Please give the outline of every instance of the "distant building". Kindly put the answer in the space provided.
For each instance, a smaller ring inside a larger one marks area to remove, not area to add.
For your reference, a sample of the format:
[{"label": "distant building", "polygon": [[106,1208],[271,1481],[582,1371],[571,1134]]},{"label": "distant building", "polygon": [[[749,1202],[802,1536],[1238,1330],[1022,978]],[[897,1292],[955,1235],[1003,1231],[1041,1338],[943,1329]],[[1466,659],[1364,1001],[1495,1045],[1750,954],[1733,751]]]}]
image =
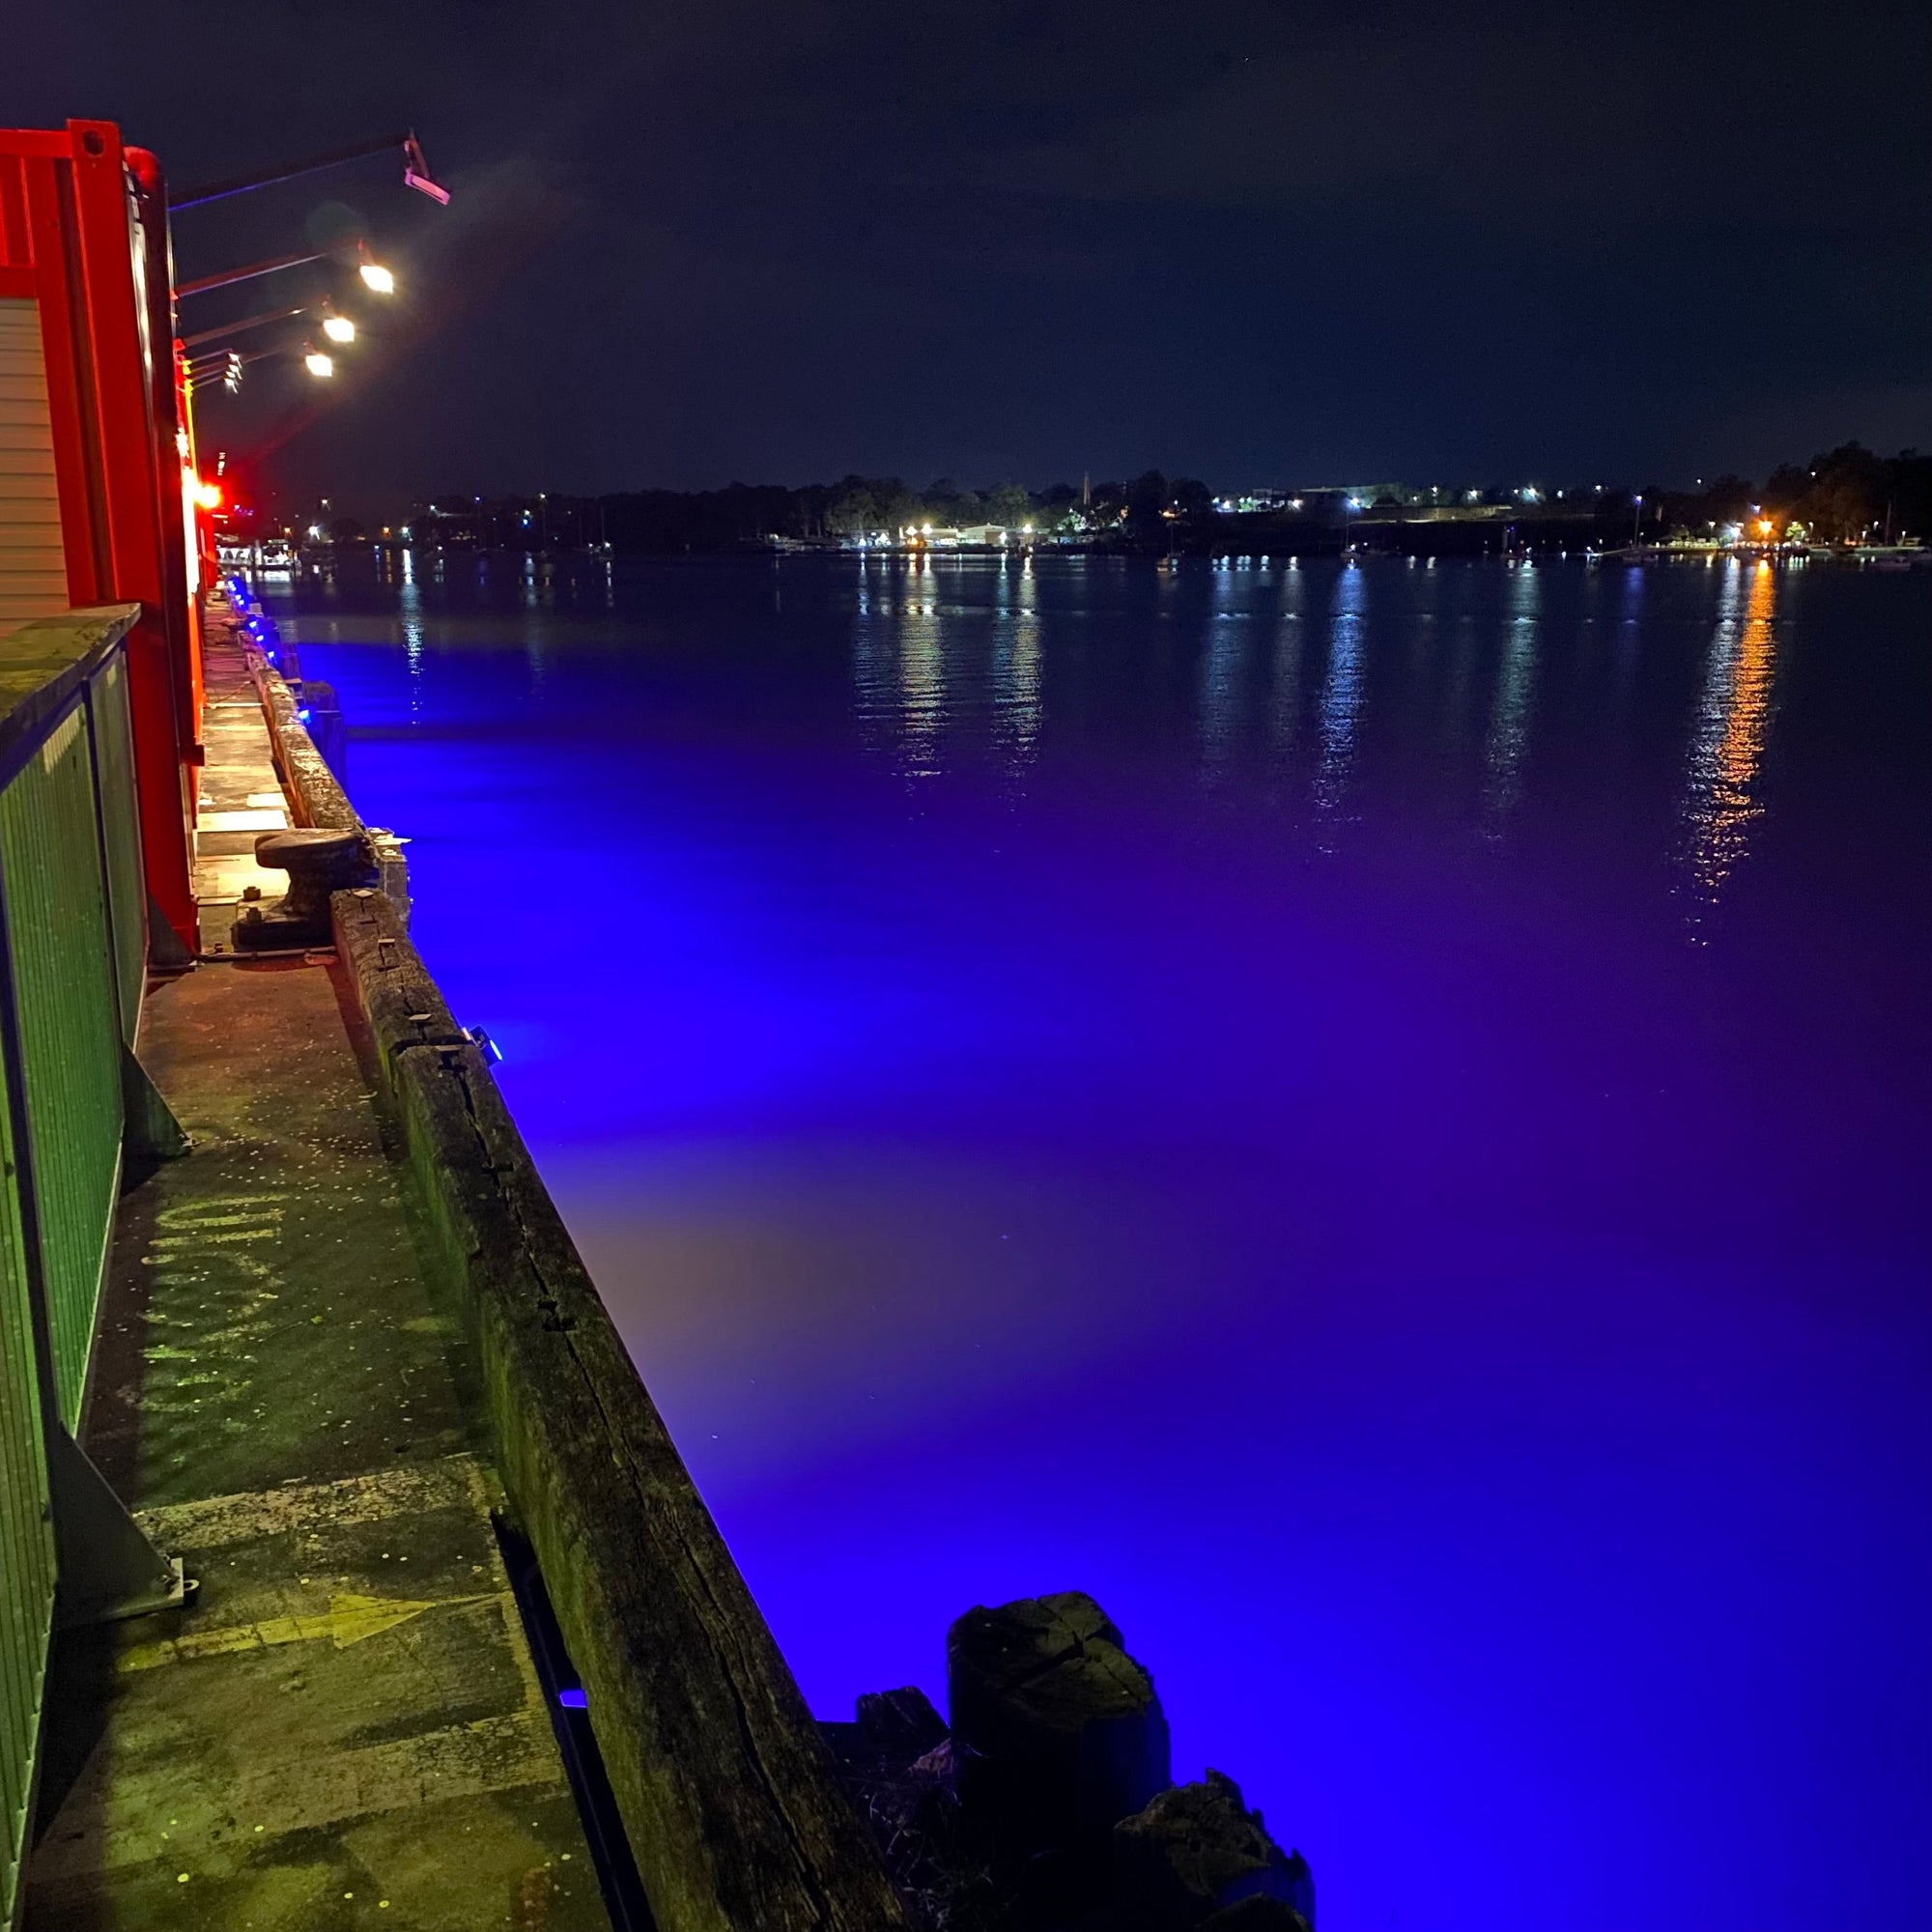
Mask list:
[{"label": "distant building", "polygon": [[1264,487],[1215,497],[1213,508],[1222,515],[1296,514],[1305,510],[1324,514],[1356,513],[1392,501],[1404,504],[1415,499],[1416,494],[1398,483],[1339,486],[1305,486],[1295,489]]},{"label": "distant building", "polygon": [[1370,485],[1335,486],[1305,486],[1294,494],[1306,504],[1331,510],[1341,508],[1358,512],[1391,501],[1400,505],[1411,499],[1412,493],[1397,482]]},{"label": "distant building", "polygon": [[906,526],[900,535],[905,548],[918,550],[996,549],[1029,540],[1032,535],[1031,526],[1023,532],[989,524],[962,526]]}]

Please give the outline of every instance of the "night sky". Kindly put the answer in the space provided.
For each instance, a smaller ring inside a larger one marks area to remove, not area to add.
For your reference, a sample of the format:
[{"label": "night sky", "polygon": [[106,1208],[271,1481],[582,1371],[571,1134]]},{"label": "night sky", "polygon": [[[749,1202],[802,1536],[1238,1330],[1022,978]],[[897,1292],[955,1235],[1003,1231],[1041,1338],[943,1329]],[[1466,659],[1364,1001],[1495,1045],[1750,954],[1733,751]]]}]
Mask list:
[{"label": "night sky", "polygon": [[[176,218],[181,278],[296,246],[311,221],[365,227],[406,284],[320,408],[292,363],[262,364],[243,398],[206,409],[202,439],[261,456],[287,491],[594,490],[880,473],[1038,484],[1162,468],[1214,483],[1689,480],[1731,467],[1753,472],[1852,436],[1886,448],[1932,445],[1932,10],[1912,6],[1301,6],[1289,0],[927,5],[718,0],[677,8],[615,4],[68,4],[8,22],[0,123],[105,116],[159,154],[177,187],[412,125],[456,204],[440,213],[382,160]],[[191,328],[300,291],[294,276],[187,305]]]}]

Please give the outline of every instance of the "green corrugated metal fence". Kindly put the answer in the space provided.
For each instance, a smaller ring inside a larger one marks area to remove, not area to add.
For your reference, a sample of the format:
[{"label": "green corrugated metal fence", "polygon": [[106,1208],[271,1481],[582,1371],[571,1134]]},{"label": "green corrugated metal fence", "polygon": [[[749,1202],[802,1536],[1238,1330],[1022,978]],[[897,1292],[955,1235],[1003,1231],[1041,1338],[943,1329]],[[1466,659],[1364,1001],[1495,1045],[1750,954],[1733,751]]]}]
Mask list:
[{"label": "green corrugated metal fence", "polygon": [[87,712],[78,700],[0,794],[0,869],[27,1119],[43,1282],[62,1421],[72,1430],[78,1421],[103,1257],[112,1214],[122,1130],[121,1029],[106,919]]},{"label": "green corrugated metal fence", "polygon": [[[46,1509],[47,1482],[23,1241],[16,1193],[11,1185],[0,1191],[0,1924],[9,1923],[24,1833],[55,1583],[52,1529]],[[0,1150],[10,1179],[17,1170],[0,1065]]]},{"label": "green corrugated metal fence", "polygon": [[122,638],[133,611],[47,620],[0,637],[0,1929],[14,1922],[58,1577],[48,1482],[48,1431],[78,1424],[116,1194],[124,1122],[122,1053],[134,1039],[145,970],[145,891],[141,870]]},{"label": "green corrugated metal fence", "polygon": [[125,661],[117,655],[89,682],[88,693],[108,913],[124,1042],[133,1048],[146,965],[146,895],[132,762],[131,726]]}]

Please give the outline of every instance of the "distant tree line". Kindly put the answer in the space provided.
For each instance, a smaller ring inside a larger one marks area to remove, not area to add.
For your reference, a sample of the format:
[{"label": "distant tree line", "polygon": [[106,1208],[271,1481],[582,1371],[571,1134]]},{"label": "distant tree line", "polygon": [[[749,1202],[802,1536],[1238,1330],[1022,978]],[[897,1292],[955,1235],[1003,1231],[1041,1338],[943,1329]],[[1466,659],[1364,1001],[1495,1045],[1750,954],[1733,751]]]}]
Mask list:
[{"label": "distant tree line", "polygon": [[[774,536],[829,542],[928,525],[943,529],[990,526],[1053,538],[1087,532],[1151,539],[1173,524],[1208,514],[1212,502],[1205,484],[1151,471],[1125,482],[1103,482],[1086,489],[1064,483],[1037,492],[1010,481],[975,490],[944,477],[916,490],[902,479],[848,475],[833,483],[800,487],[734,483],[719,490],[693,492],[650,490],[600,497],[488,497],[452,494],[416,502],[400,524],[413,539],[494,548],[526,545],[578,548],[608,544],[615,551],[661,553],[714,552],[759,546]],[[368,534],[361,524],[335,518],[329,533],[342,542]]]},{"label": "distant tree line", "polygon": [[[447,497],[413,505],[404,525],[413,540],[502,548],[592,548],[657,554],[712,553],[762,546],[775,536],[826,544],[910,527],[1033,529],[1036,537],[1128,551],[1322,550],[1360,539],[1371,545],[1422,541],[1406,513],[1429,508],[1418,492],[1357,504],[1312,493],[1304,505],[1231,514],[1199,480],[1150,470],[1132,478],[1031,490],[1011,481],[974,489],[945,477],[916,489],[900,478],[858,475],[801,488],[735,483],[711,492],[650,490],[589,497]],[[1529,547],[1621,546],[1639,528],[1646,542],[1675,536],[1700,537],[1763,517],[1781,531],[1798,523],[1813,542],[1883,541],[1932,534],[1932,458],[1912,450],[1885,459],[1854,442],[1773,472],[1761,484],[1729,474],[1690,493],[1658,487],[1539,493],[1533,501],[1507,488],[1446,492],[1443,514],[1464,511],[1472,522],[1460,547],[1500,544],[1507,513],[1509,540]],[[352,541],[362,529],[338,519],[330,534]],[[1453,526],[1437,526],[1440,547],[1458,548]]]},{"label": "distant tree line", "polygon": [[1853,440],[1813,458],[1806,466],[1782,465],[1760,484],[1730,474],[1719,478],[1706,489],[1694,493],[1660,492],[1662,519],[1668,529],[1693,537],[1757,517],[1769,518],[1779,530],[1801,523],[1812,542],[1835,544],[1932,536],[1932,457],[1911,449],[1885,459]]}]

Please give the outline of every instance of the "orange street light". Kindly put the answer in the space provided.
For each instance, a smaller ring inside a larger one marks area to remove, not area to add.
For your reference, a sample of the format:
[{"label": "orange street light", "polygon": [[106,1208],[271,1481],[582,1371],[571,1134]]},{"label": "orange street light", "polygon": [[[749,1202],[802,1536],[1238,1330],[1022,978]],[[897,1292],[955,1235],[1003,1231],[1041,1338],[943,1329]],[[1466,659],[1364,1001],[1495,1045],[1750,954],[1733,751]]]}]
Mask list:
[{"label": "orange street light", "polygon": [[359,259],[358,271],[365,285],[374,292],[384,295],[393,294],[395,285],[393,273],[388,268],[374,261],[370,254],[366,242],[358,242],[357,246]]},{"label": "orange street light", "polygon": [[[178,299],[295,268],[339,258],[341,250],[330,248],[284,256],[181,283],[173,291]],[[367,288],[385,295],[393,293],[395,284],[392,270],[373,260],[366,241],[357,240],[356,248],[359,274]]]}]

